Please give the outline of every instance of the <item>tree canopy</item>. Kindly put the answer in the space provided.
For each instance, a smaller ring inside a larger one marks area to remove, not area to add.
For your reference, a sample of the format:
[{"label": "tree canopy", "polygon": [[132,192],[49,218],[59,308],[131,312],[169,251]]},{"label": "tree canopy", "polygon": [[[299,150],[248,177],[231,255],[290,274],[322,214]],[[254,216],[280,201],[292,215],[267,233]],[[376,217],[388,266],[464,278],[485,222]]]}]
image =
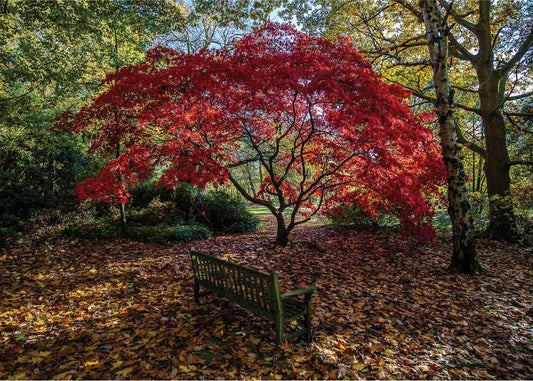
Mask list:
[{"label": "tree canopy", "polygon": [[[95,127],[99,135],[91,149],[105,156],[112,155],[119,141],[126,149],[120,156],[112,160],[97,174],[78,187],[79,197],[125,203],[129,195],[129,189],[152,175],[156,167],[163,169],[158,184],[172,187],[185,180],[198,186],[229,181],[250,201],[268,207],[278,220],[278,243],[286,244],[288,232],[297,224],[298,213],[305,207],[304,220],[318,211],[323,204],[330,213],[340,206],[356,203],[371,215],[382,209],[396,211],[402,223],[423,238],[431,238],[432,207],[424,196],[435,192],[443,177],[443,168],[431,130],[422,125],[424,115],[414,116],[404,100],[410,94],[397,85],[386,85],[346,38],[331,42],[302,33],[289,26],[268,24],[236,42],[235,49],[185,54],[159,47],[148,52],[146,60],[140,64],[126,67],[108,76],[106,82],[109,89],[75,115],[65,114],[63,126],[76,132]],[[257,194],[249,194],[232,175],[232,169],[254,160],[260,162],[267,174]],[[282,214],[288,207],[293,209],[287,222]]]}]

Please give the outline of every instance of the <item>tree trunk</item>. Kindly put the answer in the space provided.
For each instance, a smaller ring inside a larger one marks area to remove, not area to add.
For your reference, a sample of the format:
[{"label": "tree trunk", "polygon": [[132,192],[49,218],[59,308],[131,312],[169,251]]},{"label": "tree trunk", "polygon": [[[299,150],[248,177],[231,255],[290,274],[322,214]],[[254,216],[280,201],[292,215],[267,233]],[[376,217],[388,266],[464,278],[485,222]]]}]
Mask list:
[{"label": "tree trunk", "polygon": [[289,242],[289,235],[290,231],[287,227],[282,212],[279,213],[281,214],[276,215],[277,223],[277,230],[276,241],[277,245],[283,246],[287,246]]},{"label": "tree trunk", "polygon": [[431,62],[434,70],[433,80],[436,96],[436,109],[439,122],[439,129],[443,158],[446,168],[448,187],[448,212],[451,218],[453,235],[453,253],[451,263],[448,270],[452,272],[472,274],[477,274],[483,270],[477,260],[472,218],[469,212],[471,207],[466,187],[466,177],[462,159],[455,135],[455,123],[453,119],[453,100],[448,73],[448,44],[447,27],[438,8],[436,0],[421,0],[420,5],[425,25]]},{"label": "tree trunk", "polygon": [[479,113],[482,119],[485,132],[486,154],[485,170],[487,182],[487,188],[489,200],[490,221],[487,233],[492,239],[506,240],[514,242],[519,238],[511,197],[509,157],[506,138],[506,127],[502,112],[507,71],[497,71],[494,67],[494,43],[491,28],[491,1],[479,1],[479,19],[475,29],[480,49],[472,61],[478,78],[479,87],[478,91],[480,103]]},{"label": "tree trunk", "polygon": [[515,242],[518,238],[518,232],[511,198],[509,157],[506,139],[506,128],[500,104],[499,87],[499,79],[489,63],[479,63],[476,68],[479,81],[480,114],[483,122],[485,133],[486,155],[485,172],[487,180],[487,188],[489,200],[490,220],[487,232],[490,238]]},{"label": "tree trunk", "polygon": [[518,232],[517,225],[512,203],[510,185],[510,174],[509,159],[505,137],[505,127],[503,117],[499,111],[485,116],[482,114],[483,123],[485,124],[485,137],[487,149],[487,153],[485,171],[487,179],[487,188],[489,200],[490,220],[488,231],[490,239],[505,240],[513,242],[518,240]]},{"label": "tree trunk", "polygon": [[124,235],[126,234],[127,224],[126,217],[125,204],[121,203],[120,204],[120,215],[121,231],[122,235]]},{"label": "tree trunk", "polygon": [[[125,206],[124,202],[119,204],[120,212],[120,218],[121,232],[124,237],[126,234],[127,226],[126,213]],[[116,145],[116,150],[115,157],[118,158],[120,157],[120,145],[118,142]]]}]

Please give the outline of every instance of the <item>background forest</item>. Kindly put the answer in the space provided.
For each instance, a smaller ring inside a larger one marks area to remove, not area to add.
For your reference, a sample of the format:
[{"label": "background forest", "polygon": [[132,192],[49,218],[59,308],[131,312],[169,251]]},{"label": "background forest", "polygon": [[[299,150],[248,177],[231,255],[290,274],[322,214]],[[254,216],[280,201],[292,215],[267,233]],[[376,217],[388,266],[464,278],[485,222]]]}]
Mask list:
[{"label": "background forest", "polygon": [[[133,196],[126,205],[78,200],[73,194],[74,188],[104,165],[106,159],[86,152],[96,138],[91,130],[76,136],[53,127],[57,117],[68,111],[75,112],[105,90],[102,80],[109,74],[123,67],[141,62],[147,49],[160,44],[187,53],[195,53],[204,48],[231,48],[234,40],[269,20],[294,22],[307,33],[333,39],[339,34],[350,36],[355,46],[387,82],[399,84],[413,92],[409,102],[414,110],[433,111],[436,103],[432,63],[427,49],[426,32],[418,4],[401,1],[374,1],[369,4],[347,1],[227,1],[223,2],[193,1],[43,1],[39,3],[7,0],[1,10],[0,166],[1,242],[3,246],[19,243],[24,239],[41,239],[57,234],[93,237],[119,235],[120,221],[128,219],[129,235],[163,240],[207,237],[212,230],[247,231],[258,228],[258,221],[247,209],[239,192],[232,185],[205,192],[184,184],[173,191],[157,188],[149,180],[132,190]],[[463,163],[475,232],[499,239],[520,241],[529,234],[533,198],[532,161],[531,4],[526,1],[498,2],[496,7],[487,2],[456,2],[452,5],[441,0],[440,4],[450,31],[449,78],[453,100],[453,135]],[[248,162],[235,174],[250,194],[256,194],[266,174],[259,162]],[[447,229],[451,226],[446,210],[438,210],[433,224]],[[354,210],[344,214],[353,224],[370,221],[361,211]],[[390,217],[382,216],[372,223],[395,223]],[[226,221],[215,221],[221,214],[228,217]]]}]

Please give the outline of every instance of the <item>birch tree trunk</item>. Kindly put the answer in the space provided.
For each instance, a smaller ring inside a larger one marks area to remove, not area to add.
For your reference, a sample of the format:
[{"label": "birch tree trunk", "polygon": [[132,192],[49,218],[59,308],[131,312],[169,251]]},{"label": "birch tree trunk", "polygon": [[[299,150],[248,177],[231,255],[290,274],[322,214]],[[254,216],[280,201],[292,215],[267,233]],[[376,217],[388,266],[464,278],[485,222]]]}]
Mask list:
[{"label": "birch tree trunk", "polygon": [[439,125],[439,129],[443,158],[446,166],[448,189],[448,212],[451,218],[453,234],[453,253],[451,263],[448,270],[455,273],[478,274],[483,270],[477,259],[475,239],[473,232],[473,220],[469,212],[471,207],[468,197],[466,186],[466,177],[462,159],[455,135],[455,123],[453,117],[453,95],[450,84],[448,72],[448,28],[438,7],[436,0],[420,0],[420,6],[426,30],[427,42],[431,62],[434,72],[433,79],[436,96],[436,109]]}]

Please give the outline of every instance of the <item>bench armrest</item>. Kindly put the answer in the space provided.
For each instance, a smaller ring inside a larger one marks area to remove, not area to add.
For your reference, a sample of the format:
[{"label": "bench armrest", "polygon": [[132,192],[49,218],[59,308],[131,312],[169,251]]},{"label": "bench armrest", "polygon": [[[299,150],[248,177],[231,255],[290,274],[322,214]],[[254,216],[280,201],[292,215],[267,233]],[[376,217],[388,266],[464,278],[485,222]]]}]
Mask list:
[{"label": "bench armrest", "polygon": [[317,290],[317,286],[309,286],[311,287],[297,289],[291,292],[285,293],[281,295],[281,299],[284,299],[292,297],[303,296],[301,295],[311,294]]}]

